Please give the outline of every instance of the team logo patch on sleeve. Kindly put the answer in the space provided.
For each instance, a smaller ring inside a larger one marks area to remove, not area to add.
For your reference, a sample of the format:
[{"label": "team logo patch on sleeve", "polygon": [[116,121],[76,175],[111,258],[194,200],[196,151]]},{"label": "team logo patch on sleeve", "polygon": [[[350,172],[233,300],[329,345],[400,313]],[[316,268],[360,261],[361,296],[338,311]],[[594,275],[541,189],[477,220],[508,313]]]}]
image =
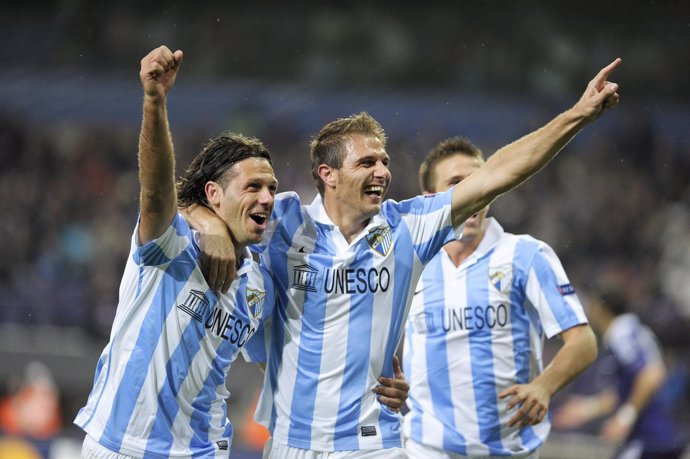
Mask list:
[{"label": "team logo patch on sleeve", "polygon": [[512,264],[504,264],[489,268],[489,275],[490,283],[500,292],[504,294],[508,293],[512,284],[513,274]]},{"label": "team logo patch on sleeve", "polygon": [[246,299],[247,305],[249,312],[254,319],[260,316],[263,310],[266,295],[265,291],[258,290],[247,288],[246,291]]},{"label": "team logo patch on sleeve", "polygon": [[576,293],[574,287],[570,284],[562,284],[564,285],[559,285],[557,288],[561,295],[565,296],[566,295],[572,294]]},{"label": "team logo patch on sleeve", "polygon": [[366,239],[371,249],[383,256],[387,255],[392,245],[392,234],[389,227],[377,227],[379,228],[372,229],[366,237]]}]

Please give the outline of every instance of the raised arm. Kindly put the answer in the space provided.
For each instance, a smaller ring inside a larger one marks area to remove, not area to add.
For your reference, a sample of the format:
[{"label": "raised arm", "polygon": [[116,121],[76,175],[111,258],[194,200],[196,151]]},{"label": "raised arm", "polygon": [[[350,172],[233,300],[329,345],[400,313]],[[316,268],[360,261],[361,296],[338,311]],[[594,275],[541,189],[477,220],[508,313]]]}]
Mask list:
[{"label": "raised arm", "polygon": [[590,325],[583,324],[566,330],[560,334],[564,344],[543,372],[528,384],[515,385],[498,394],[500,398],[511,397],[507,404],[508,410],[520,404],[518,412],[509,420],[509,426],[518,425],[522,427],[541,422],[548,410],[552,396],[571,381],[594,362],[597,354],[597,348],[596,339]]},{"label": "raised arm", "polygon": [[617,91],[618,85],[606,80],[621,62],[619,58],[600,71],[588,85],[580,100],[570,109],[559,115],[543,127],[498,150],[483,166],[469,177],[456,185],[453,195],[453,224],[456,228],[469,217],[483,208],[500,195],[517,186],[542,168],[587,124],[597,119],[605,109],[612,109],[618,104],[619,98]]},{"label": "raised arm", "polygon": [[139,239],[142,244],[149,242],[162,234],[170,224],[176,212],[177,202],[175,186],[173,145],[168,122],[166,105],[167,93],[174,84],[183,54],[179,49],[173,53],[165,45],[153,50],[141,60],[140,78],[144,92],[143,115],[139,143],[139,178],[141,187],[140,198],[140,207],[141,217],[139,227]]}]

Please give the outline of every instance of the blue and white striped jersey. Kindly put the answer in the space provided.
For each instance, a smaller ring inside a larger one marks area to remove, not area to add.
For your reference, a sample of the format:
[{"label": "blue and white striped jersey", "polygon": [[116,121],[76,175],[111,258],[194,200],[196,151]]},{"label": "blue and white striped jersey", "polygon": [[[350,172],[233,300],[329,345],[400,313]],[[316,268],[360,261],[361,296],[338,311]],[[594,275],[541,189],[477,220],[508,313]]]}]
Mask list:
[{"label": "blue and white striped jersey", "polygon": [[521,429],[506,427],[516,408],[509,413],[505,407],[508,399],[498,400],[498,394],[512,385],[527,383],[543,370],[542,351],[544,336],[551,337],[571,327],[587,322],[583,309],[556,255],[548,245],[529,236],[508,234],[493,218],[487,218],[488,228],[478,249],[457,268],[443,249],[427,266],[417,287],[406,328],[403,360],[405,373],[411,385],[408,403],[411,410],[405,418],[405,436],[435,448],[469,456],[502,456],[521,455],[534,450],[544,442],[550,430],[549,415],[540,424]]},{"label": "blue and white striped jersey", "polygon": [[131,248],[119,292],[120,298],[109,341],[98,362],[92,392],[74,422],[102,445],[113,451],[136,457],[161,457],[188,458],[195,457],[228,458],[233,428],[227,418],[226,399],[229,395],[225,385],[227,373],[239,350],[255,332],[264,318],[272,314],[274,298],[270,274],[253,261],[248,250],[228,293],[218,296],[210,290],[198,266],[199,249],[196,240],[197,235],[178,213],[164,235],[142,246],[137,243],[137,227],[132,238]]},{"label": "blue and white striped jersey", "polygon": [[[257,410],[257,420],[268,427],[275,442],[298,448],[320,451],[378,449],[402,446],[401,417],[380,404],[372,391],[381,375],[392,377],[392,358],[399,342],[416,283],[425,264],[449,241],[456,237],[451,224],[451,192],[399,202],[384,201],[380,213],[372,218],[368,226],[349,244],[327,215],[320,196],[309,206],[302,206],[296,193],[283,193],[277,196],[273,215],[261,247],[262,261],[273,274],[276,288],[276,305],[269,333],[265,336],[268,346],[268,360],[263,392]],[[244,353],[258,362],[266,358],[260,340],[256,338]]]}]

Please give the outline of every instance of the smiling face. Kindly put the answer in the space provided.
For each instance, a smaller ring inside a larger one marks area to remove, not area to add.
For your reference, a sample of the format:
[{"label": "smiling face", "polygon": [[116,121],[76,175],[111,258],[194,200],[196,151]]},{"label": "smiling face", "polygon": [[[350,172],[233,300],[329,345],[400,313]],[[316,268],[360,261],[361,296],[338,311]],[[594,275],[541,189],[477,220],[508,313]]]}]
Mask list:
[{"label": "smiling face", "polygon": [[273,210],[275,194],[277,189],[278,183],[271,165],[267,160],[262,158],[252,157],[240,161],[234,164],[225,173],[221,182],[206,182],[206,194],[209,202],[214,210],[226,223],[231,233],[236,251],[240,252],[248,245],[260,242],[267,225],[267,221]]},{"label": "smiling face", "polygon": [[[425,191],[434,192],[441,192],[447,190],[466,178],[482,166],[483,161],[479,158],[457,153],[446,157],[437,161],[434,166],[432,177],[432,189]],[[483,224],[489,209],[487,206],[467,219],[464,223],[462,241],[469,241],[483,234]]]},{"label": "smiling face", "polygon": [[338,169],[331,169],[330,190],[333,194],[334,200],[340,208],[354,215],[357,219],[366,220],[377,214],[380,210],[385,195],[390,185],[391,175],[389,168],[390,159],[381,140],[375,137],[357,134],[349,136],[344,142],[343,147],[342,166]]}]

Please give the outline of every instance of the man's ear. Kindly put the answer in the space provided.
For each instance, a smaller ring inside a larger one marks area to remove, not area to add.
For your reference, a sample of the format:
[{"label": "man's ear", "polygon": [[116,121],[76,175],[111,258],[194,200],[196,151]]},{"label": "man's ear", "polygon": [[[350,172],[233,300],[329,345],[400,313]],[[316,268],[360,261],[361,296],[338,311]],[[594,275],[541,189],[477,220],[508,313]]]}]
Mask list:
[{"label": "man's ear", "polygon": [[221,185],[213,181],[209,181],[205,184],[204,189],[208,203],[213,207],[219,206],[224,194],[224,191]]},{"label": "man's ear", "polygon": [[334,188],[337,182],[337,178],[338,170],[331,167],[325,164],[320,164],[317,170],[319,176],[323,182],[325,188]]}]

